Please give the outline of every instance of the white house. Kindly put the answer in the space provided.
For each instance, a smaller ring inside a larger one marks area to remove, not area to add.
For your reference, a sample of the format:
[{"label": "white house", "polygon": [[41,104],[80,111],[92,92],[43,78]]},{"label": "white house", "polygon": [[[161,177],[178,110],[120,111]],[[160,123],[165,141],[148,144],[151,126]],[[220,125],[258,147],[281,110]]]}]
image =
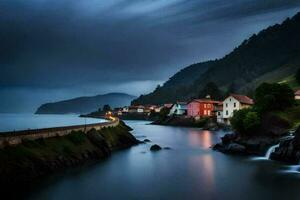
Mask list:
[{"label": "white house", "polygon": [[122,108],[122,112],[124,113],[128,113],[129,111],[129,107],[126,106]]},{"label": "white house", "polygon": [[296,91],[295,94],[295,98],[296,100],[300,100],[300,89]]},{"label": "white house", "polygon": [[138,106],[137,109],[137,113],[143,113],[145,108],[144,106]]},{"label": "white house", "polygon": [[254,103],[252,99],[244,95],[230,94],[223,102],[223,118],[225,123],[229,123],[229,119],[233,116],[234,112],[234,111],[242,109],[247,108],[253,105]]},{"label": "white house", "polygon": [[187,103],[185,102],[177,102],[176,104],[172,104],[174,105],[172,106],[168,115],[170,116],[173,115],[182,115],[186,114],[187,110]]}]

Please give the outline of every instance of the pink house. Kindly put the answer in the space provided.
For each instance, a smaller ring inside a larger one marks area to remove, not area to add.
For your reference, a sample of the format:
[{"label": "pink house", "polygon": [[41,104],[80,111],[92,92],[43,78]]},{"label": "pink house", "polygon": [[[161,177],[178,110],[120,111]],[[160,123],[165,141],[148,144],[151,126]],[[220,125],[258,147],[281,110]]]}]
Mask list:
[{"label": "pink house", "polygon": [[188,103],[187,108],[187,115],[190,117],[210,117],[215,115],[214,110],[215,112],[215,109],[221,102],[208,99],[195,99]]}]

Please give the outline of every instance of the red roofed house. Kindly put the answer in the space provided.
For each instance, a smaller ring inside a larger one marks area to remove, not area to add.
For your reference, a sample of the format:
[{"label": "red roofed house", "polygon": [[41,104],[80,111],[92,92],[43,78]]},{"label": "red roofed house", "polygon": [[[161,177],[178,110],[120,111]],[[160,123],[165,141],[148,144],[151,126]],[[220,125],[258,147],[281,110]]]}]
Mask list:
[{"label": "red roofed house", "polygon": [[296,91],[295,94],[295,98],[296,100],[300,100],[300,89]]},{"label": "red roofed house", "polygon": [[195,99],[191,101],[190,101],[187,106],[187,116],[196,118],[209,117],[214,116],[215,114],[215,107],[221,102],[208,99]]},{"label": "red roofed house", "polygon": [[247,108],[253,105],[254,103],[252,99],[244,95],[230,94],[223,102],[223,114],[224,122],[229,123],[229,119],[233,116],[234,112],[234,111],[242,109]]}]

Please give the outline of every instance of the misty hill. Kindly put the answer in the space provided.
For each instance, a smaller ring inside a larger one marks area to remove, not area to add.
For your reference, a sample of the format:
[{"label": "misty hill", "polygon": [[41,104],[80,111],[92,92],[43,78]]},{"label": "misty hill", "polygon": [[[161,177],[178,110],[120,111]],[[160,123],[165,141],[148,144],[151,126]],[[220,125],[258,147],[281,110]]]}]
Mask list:
[{"label": "misty hill", "polygon": [[60,114],[73,113],[82,114],[89,113],[103,107],[103,105],[108,104],[113,108],[118,107],[129,105],[132,100],[137,97],[134,96],[122,93],[110,93],[106,94],[88,97],[80,97],[68,100],[51,103],[47,103],[42,105],[37,109],[36,114]]},{"label": "misty hill", "polygon": [[[161,87],[156,88],[153,92],[147,95],[142,95],[131,103],[136,104],[161,103],[172,102],[179,100],[187,100],[193,97],[198,97],[201,91],[207,83],[214,82],[218,87],[224,91],[239,92],[247,93],[254,89],[260,83],[265,81],[276,82],[284,80],[292,75],[300,66],[300,12],[292,18],[288,18],[281,24],[277,24],[266,29],[257,34],[252,35],[250,38],[243,41],[241,45],[234,49],[231,53],[220,59],[193,65],[194,69],[190,70],[191,66],[184,69],[179,72],[172,77]],[[204,68],[203,72],[197,68]]]}]

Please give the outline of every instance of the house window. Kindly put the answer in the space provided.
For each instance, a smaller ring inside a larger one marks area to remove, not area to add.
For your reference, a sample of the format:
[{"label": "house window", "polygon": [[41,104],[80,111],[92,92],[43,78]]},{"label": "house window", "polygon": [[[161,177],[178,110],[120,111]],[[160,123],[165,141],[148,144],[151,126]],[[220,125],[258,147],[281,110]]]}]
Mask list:
[{"label": "house window", "polygon": [[207,111],[205,109],[204,111],[204,115],[207,115]]},{"label": "house window", "polygon": [[219,117],[221,115],[219,111],[218,114]]},{"label": "house window", "polygon": [[231,101],[231,97],[229,100]]},{"label": "house window", "polygon": [[209,109],[208,111],[208,116],[212,115],[211,114],[211,111]]},{"label": "house window", "polygon": [[226,115],[228,115],[228,110],[226,110]]},{"label": "house window", "polygon": [[210,104],[207,104],[207,108],[210,108]]},{"label": "house window", "polygon": [[206,108],[206,104],[204,104],[204,108]]},{"label": "house window", "polygon": [[228,107],[228,104],[226,102],[226,107]]},{"label": "house window", "polygon": [[234,109],[236,107],[236,103],[234,103]]}]

